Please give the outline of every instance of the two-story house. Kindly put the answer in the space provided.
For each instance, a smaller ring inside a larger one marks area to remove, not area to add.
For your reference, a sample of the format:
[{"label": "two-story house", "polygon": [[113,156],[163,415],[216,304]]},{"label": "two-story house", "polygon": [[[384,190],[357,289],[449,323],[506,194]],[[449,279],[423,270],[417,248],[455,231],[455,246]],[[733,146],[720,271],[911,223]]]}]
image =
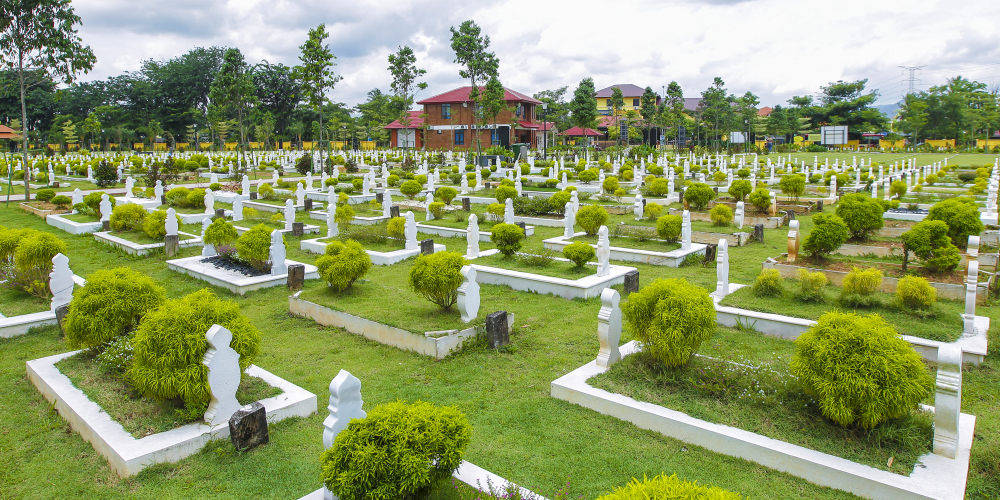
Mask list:
[{"label": "two-story house", "polygon": [[431,149],[475,149],[477,136],[484,149],[494,145],[509,147],[515,143],[527,143],[533,148],[540,147],[542,135],[540,117],[542,102],[521,93],[505,88],[506,108],[494,118],[489,117],[477,119],[477,109],[469,97],[472,86],[466,86],[417,102],[424,107],[422,112],[411,111],[411,116],[425,115],[418,123],[411,123],[409,127],[404,127],[397,121],[385,127],[391,131],[393,146],[402,147],[406,141],[406,146]]},{"label": "two-story house", "polygon": [[[612,114],[613,108],[611,103],[612,93],[614,88],[619,88],[623,95],[624,101],[624,105],[619,111],[620,115],[632,110],[639,112],[641,105],[641,98],[644,92],[644,88],[630,84],[616,84],[600,90],[596,92],[598,114],[607,116]],[[659,103],[659,97],[656,102]]]}]

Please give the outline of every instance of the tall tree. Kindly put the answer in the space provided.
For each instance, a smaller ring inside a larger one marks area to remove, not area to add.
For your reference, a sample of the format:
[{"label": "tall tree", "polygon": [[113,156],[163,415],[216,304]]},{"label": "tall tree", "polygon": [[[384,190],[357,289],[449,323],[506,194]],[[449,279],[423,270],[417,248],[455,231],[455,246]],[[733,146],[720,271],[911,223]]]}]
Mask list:
[{"label": "tall tree", "polygon": [[286,134],[286,128],[302,98],[302,91],[300,83],[296,80],[292,68],[279,63],[272,64],[265,60],[254,67],[253,74],[253,79],[260,110],[273,114],[275,125],[274,131],[281,135]]},{"label": "tall tree", "polygon": [[675,150],[679,151],[682,144],[680,144],[680,130],[685,122],[685,110],[683,92],[682,87],[675,81],[671,81],[667,87],[665,93],[664,111],[660,115],[664,117],[663,126],[674,128],[675,142]]},{"label": "tall tree", "polygon": [[239,129],[240,136],[239,151],[243,158],[241,170],[245,169],[247,163],[245,151],[247,119],[252,105],[256,102],[255,91],[251,71],[242,54],[237,48],[229,48],[224,54],[222,64],[211,86],[210,99],[216,105],[231,110],[236,116],[236,123]]},{"label": "tall tree", "polygon": [[[545,121],[553,122],[558,130],[565,130],[572,126],[567,102],[564,100],[569,87],[564,86],[557,89],[549,90],[544,90],[533,95],[535,99],[547,104],[547,109],[544,110],[544,117],[540,115],[536,118],[541,118]],[[536,113],[539,113],[539,108],[536,107]]]},{"label": "tall tree", "polygon": [[323,168],[327,168],[322,155],[322,121],[323,115],[322,110],[326,97],[326,93],[334,88],[335,84],[340,80],[340,76],[334,75],[331,69],[336,58],[327,45],[323,45],[323,40],[329,37],[324,24],[320,24],[317,28],[309,30],[307,41],[300,48],[301,52],[300,57],[301,65],[295,68],[295,76],[301,83],[305,99],[311,107],[319,112],[319,123],[320,163]]},{"label": "tall tree", "polygon": [[736,100],[742,131],[745,134],[744,151],[748,151],[752,140],[751,136],[757,123],[759,98],[751,92],[747,91],[745,94]]},{"label": "tall tree", "polygon": [[[399,116],[400,122],[406,129],[410,128],[411,121],[409,111],[414,102],[416,90],[424,90],[428,85],[424,82],[417,83],[417,79],[426,74],[426,70],[416,67],[416,58],[410,46],[401,46],[396,53],[388,56],[389,65],[388,69],[394,78],[391,87],[397,97],[401,99],[404,104],[403,109]],[[406,158],[407,150],[404,144],[404,163]]]},{"label": "tall tree", "polygon": [[577,88],[574,92],[574,97],[569,106],[572,113],[572,123],[582,129],[582,133],[585,134],[587,129],[596,127],[597,123],[597,107],[596,90],[594,82],[592,78],[589,77],[582,80]]},{"label": "tall tree", "polygon": [[640,102],[640,114],[643,119],[647,133],[647,138],[649,143],[653,142],[651,134],[652,130],[652,125],[657,113],[657,101],[658,97],[651,87],[647,86],[642,94]]},{"label": "tall tree", "polygon": [[[458,29],[451,27],[451,47],[456,56],[454,62],[465,67],[458,74],[463,78],[469,79],[471,87],[469,96],[478,117],[479,98],[481,91],[478,85],[492,77],[498,77],[499,60],[494,53],[486,51],[490,45],[489,36],[481,35],[481,29],[472,19],[462,23]],[[480,133],[475,133],[478,154],[482,153]]]},{"label": "tall tree", "polygon": [[496,126],[496,119],[501,112],[506,109],[505,90],[499,79],[495,76],[492,76],[485,86],[481,98],[481,112],[479,113],[481,124],[484,128],[487,124],[492,124],[494,133],[498,138],[499,130]]},{"label": "tall tree", "polygon": [[911,135],[914,146],[919,140],[919,134],[927,123],[928,112],[926,112],[928,105],[925,99],[920,94],[912,93],[905,97],[899,113],[899,120],[898,125],[900,130]]},{"label": "tall tree", "polygon": [[732,100],[727,94],[724,81],[719,77],[715,77],[712,84],[709,88],[702,92],[701,117],[704,121],[712,127],[715,150],[718,151],[720,130],[727,129],[733,115],[732,104]]},{"label": "tall tree", "polygon": [[[76,25],[81,24],[81,18],[74,13],[69,0],[2,0],[0,6],[0,63],[17,72],[21,104],[21,119],[26,127],[28,123],[25,102],[27,89],[49,78],[58,78],[69,85],[80,72],[86,73],[93,68],[96,58],[89,46],[83,45],[82,40],[77,34]],[[27,133],[22,135],[25,169],[28,164]],[[25,199],[30,200],[29,182],[25,182]],[[32,75],[36,78],[27,81]]]},{"label": "tall tree", "polygon": [[[612,87],[612,96],[609,101],[609,104],[612,109],[612,116],[613,118],[612,123],[618,126],[618,120],[623,119],[619,116],[624,105],[624,99],[622,91],[619,87]],[[620,144],[620,139],[617,140]]]}]

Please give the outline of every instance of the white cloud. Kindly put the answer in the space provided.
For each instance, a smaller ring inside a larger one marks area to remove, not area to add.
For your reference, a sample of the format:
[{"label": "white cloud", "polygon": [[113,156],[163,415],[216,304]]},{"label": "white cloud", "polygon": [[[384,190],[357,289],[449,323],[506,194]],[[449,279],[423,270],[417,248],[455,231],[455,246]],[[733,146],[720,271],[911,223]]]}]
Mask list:
[{"label": "white cloud", "polygon": [[993,3],[987,0],[964,1],[959,9],[954,2],[927,0],[842,1],[836,3],[794,0],[617,1],[542,1],[500,0],[483,4],[464,1],[350,1],[178,0],[171,2],[112,0],[76,0],[73,4],[84,22],[80,34],[99,56],[95,70],[83,79],[103,78],[138,69],[142,59],[169,59],[197,46],[239,46],[251,63],[264,59],[293,66],[309,29],[325,21],[342,79],[331,98],[355,105],[374,87],[388,91],[390,80],[386,58],[399,45],[411,44],[431,86],[422,98],[462,85],[450,46],[450,27],[473,18],[490,37],[501,64],[501,79],[507,86],[529,94],[565,85],[573,89],[583,77],[593,77],[598,88],[621,82],[659,89],[675,79],[689,96],[695,96],[719,75],[733,94],[754,91],[765,105],[783,104],[790,96],[814,93],[830,81],[866,78],[882,91],[885,103],[895,100],[906,87],[900,65],[926,65],[921,78],[924,89],[958,73],[983,81],[1000,81],[1000,65],[988,66],[1000,53],[1000,37],[990,31],[990,22],[974,22],[968,14],[990,12]]}]

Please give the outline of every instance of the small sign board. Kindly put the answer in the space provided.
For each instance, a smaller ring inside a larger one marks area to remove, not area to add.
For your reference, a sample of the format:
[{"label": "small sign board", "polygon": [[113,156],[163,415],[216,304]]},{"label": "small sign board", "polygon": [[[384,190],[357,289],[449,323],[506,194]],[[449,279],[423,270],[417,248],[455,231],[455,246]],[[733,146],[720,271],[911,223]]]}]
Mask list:
[{"label": "small sign board", "polygon": [[839,145],[848,143],[848,126],[824,126],[820,128],[822,137],[821,144],[828,145]]}]

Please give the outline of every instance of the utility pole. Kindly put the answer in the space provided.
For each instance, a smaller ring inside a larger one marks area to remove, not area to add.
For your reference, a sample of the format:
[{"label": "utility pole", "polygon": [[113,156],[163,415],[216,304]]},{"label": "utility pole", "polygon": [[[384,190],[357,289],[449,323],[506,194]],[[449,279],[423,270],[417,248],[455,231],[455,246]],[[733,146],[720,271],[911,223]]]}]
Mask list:
[{"label": "utility pole", "polygon": [[904,70],[909,71],[909,78],[907,78],[908,83],[909,81],[908,89],[904,95],[904,97],[915,92],[915,85],[921,83],[920,78],[916,78],[916,72],[921,70],[924,66],[909,67],[905,66],[897,66]]}]

